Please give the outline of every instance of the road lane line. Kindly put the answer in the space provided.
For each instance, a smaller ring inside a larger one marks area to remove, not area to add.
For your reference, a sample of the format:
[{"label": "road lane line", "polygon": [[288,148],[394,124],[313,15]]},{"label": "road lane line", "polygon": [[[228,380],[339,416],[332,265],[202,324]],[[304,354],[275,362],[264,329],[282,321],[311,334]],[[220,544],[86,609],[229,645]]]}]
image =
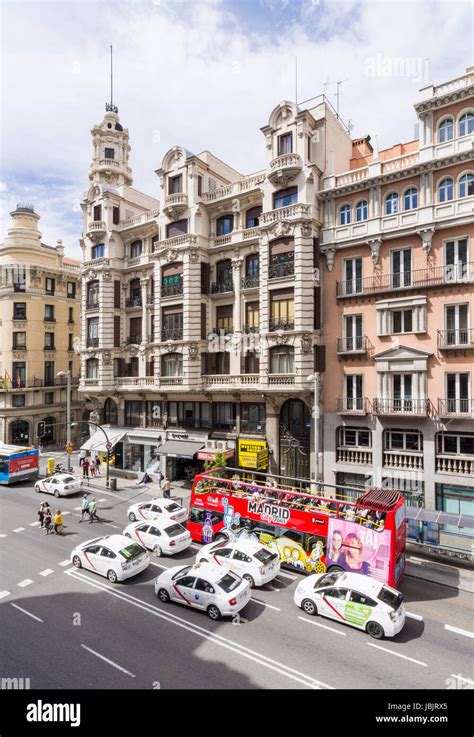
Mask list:
[{"label": "road lane line", "polygon": [[71,512],[69,511],[63,511],[62,514],[63,516],[71,514]]},{"label": "road lane line", "polygon": [[407,656],[401,654],[389,649],[373,643],[366,643],[367,645],[386,652],[397,657],[399,657],[414,663],[422,666],[427,667],[427,663],[423,662]]},{"label": "road lane line", "polygon": [[7,536],[7,534],[3,533],[1,533],[0,536],[0,538],[6,538]]},{"label": "road lane line", "polygon": [[474,638],[474,632],[469,631],[459,628],[446,624],[445,623],[444,628],[447,630],[457,634],[463,635],[470,638]]},{"label": "road lane line", "polygon": [[108,500],[105,498],[101,498],[103,499],[99,499],[99,502],[105,502]]},{"label": "road lane line", "polygon": [[126,669],[96,651],[81,643],[81,647],[94,655],[100,659],[104,661],[133,678],[137,677],[132,673]]},{"label": "road lane line", "polygon": [[16,533],[18,532],[26,530],[25,529],[24,527],[20,527],[15,529],[12,531]]},{"label": "road lane line", "polygon": [[75,569],[70,569],[64,573],[68,573],[73,579],[79,579],[91,586],[106,592],[111,595],[135,606],[153,615],[192,633],[226,649],[234,652],[258,664],[312,689],[318,689],[322,688],[334,691],[334,687],[283,664],[234,641],[212,632],[198,625],[188,622],[182,618],[169,612],[165,612],[161,609],[122,591],[115,591],[106,583],[93,582]]},{"label": "road lane line", "polygon": [[40,525],[40,522],[38,521],[34,521],[36,522],[29,523],[29,526],[31,526],[35,527]]},{"label": "road lane line", "polygon": [[63,561],[59,563],[59,566],[64,567],[70,565],[70,561],[68,558],[67,560],[63,560]]},{"label": "road lane line", "polygon": [[0,592],[0,599],[2,599],[10,595],[10,592],[5,590],[1,591]]},{"label": "road lane line", "polygon": [[293,574],[291,574],[284,572],[280,571],[280,572],[276,578],[283,577],[287,579],[294,580],[298,579],[297,578],[297,576]]},{"label": "road lane line", "polygon": [[411,558],[408,558],[407,561],[408,562],[412,563],[416,565],[422,565],[423,561]]},{"label": "road lane line", "polygon": [[20,587],[25,587],[32,584],[33,582],[34,581],[30,579],[26,579],[21,582],[17,584]]},{"label": "road lane line", "polygon": [[40,572],[39,575],[43,576],[47,576],[53,573],[54,573],[53,569],[47,568]]},{"label": "road lane line", "polygon": [[268,604],[262,600],[251,597],[251,599],[250,600],[256,603],[260,604],[265,607],[268,608],[272,609],[276,611],[281,611],[281,609],[272,605]]},{"label": "road lane line", "polygon": [[74,511],[81,511],[82,509],[82,507],[80,506],[76,507],[75,506]]},{"label": "road lane line", "polygon": [[38,621],[43,624],[43,620],[30,612],[26,610],[14,603],[11,603],[11,606],[19,610],[25,614]]},{"label": "road lane line", "polygon": [[418,621],[423,621],[423,616],[414,613],[406,612],[406,617],[408,617],[414,619]]},{"label": "road lane line", "polygon": [[324,625],[318,622],[313,621],[301,616],[297,617],[301,620],[305,622],[333,632],[339,635],[343,636],[347,636],[347,633],[343,632],[340,632],[340,631],[326,625]]},{"label": "road lane line", "polygon": [[451,677],[457,679],[458,679],[467,683],[474,685],[474,681],[470,679],[463,677],[459,675],[451,674]]},{"label": "road lane line", "polygon": [[151,561],[150,560],[150,565],[152,565],[159,568],[166,570],[168,567],[162,564],[159,564],[155,562]]}]

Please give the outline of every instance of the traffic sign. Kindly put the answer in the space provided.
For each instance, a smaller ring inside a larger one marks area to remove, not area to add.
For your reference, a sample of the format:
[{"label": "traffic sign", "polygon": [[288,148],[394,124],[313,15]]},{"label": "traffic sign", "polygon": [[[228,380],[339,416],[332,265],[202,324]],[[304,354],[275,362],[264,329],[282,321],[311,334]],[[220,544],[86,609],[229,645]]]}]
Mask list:
[{"label": "traffic sign", "polygon": [[107,442],[106,444],[106,448],[109,452],[113,447],[113,446],[111,442]]},{"label": "traffic sign", "polygon": [[66,451],[69,455],[70,454],[73,452],[73,447],[72,443],[68,442],[66,446]]}]

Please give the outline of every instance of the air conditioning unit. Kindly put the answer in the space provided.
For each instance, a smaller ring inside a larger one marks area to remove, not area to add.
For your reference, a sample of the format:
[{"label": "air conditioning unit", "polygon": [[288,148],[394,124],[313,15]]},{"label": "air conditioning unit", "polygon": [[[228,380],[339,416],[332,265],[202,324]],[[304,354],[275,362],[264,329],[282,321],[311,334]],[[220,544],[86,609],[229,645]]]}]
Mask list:
[{"label": "air conditioning unit", "polygon": [[207,443],[207,448],[210,450],[215,450],[216,448],[216,441],[214,440],[208,440]]},{"label": "air conditioning unit", "polygon": [[216,449],[220,451],[225,451],[226,449],[226,441],[214,441],[216,445]]}]

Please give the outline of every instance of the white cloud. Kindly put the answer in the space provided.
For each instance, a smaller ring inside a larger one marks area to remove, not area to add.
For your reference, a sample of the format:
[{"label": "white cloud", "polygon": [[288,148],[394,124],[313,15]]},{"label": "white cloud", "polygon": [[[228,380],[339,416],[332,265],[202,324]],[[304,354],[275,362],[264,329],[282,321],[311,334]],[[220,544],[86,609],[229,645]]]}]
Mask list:
[{"label": "white cloud", "polygon": [[[342,80],[340,106],[342,118],[355,121],[354,134],[378,134],[380,147],[412,138],[415,117],[412,105],[418,98],[420,62],[427,56],[431,58],[432,79],[440,82],[458,75],[470,62],[471,3],[443,2],[376,2],[293,0],[264,0],[259,4],[211,0],[188,2],[146,0],[142,2],[70,2],[12,3],[3,6],[3,56],[2,97],[4,101],[1,160],[9,195],[2,188],[2,212],[15,200],[34,199],[46,242],[54,243],[59,236],[79,255],[80,219],[74,205],[87,188],[91,153],[90,127],[101,120],[109,91],[108,44],[114,43],[115,94],[122,123],[130,129],[135,186],[159,197],[158,181],[154,173],[167,149],[178,143],[196,152],[207,148],[245,174],[265,165],[264,140],[259,128],[266,123],[270,112],[280,100],[294,98],[294,55],[298,55],[299,100],[322,93],[324,81]],[[384,73],[369,77],[370,59]],[[407,77],[395,72],[397,68],[412,71]],[[326,89],[334,105],[334,85]],[[385,75],[392,63],[392,76]]]}]

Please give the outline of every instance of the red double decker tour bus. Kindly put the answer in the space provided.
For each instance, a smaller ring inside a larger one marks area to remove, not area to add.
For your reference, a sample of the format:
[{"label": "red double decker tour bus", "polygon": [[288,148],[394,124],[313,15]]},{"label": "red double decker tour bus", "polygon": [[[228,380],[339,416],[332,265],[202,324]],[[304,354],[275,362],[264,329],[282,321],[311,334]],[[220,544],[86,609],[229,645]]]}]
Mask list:
[{"label": "red double decker tour bus", "polygon": [[303,573],[343,570],[370,575],[396,588],[405,570],[406,529],[406,514],[404,498],[402,492],[385,489],[368,489],[350,500],[335,495],[335,488],[330,493],[328,484],[317,483],[317,495],[301,489],[301,481],[255,473],[259,480],[242,480],[240,470],[226,468],[202,473],[195,477],[191,496],[188,524],[193,540],[206,544],[215,541],[233,539],[239,535],[254,536],[279,555],[282,565]]}]

